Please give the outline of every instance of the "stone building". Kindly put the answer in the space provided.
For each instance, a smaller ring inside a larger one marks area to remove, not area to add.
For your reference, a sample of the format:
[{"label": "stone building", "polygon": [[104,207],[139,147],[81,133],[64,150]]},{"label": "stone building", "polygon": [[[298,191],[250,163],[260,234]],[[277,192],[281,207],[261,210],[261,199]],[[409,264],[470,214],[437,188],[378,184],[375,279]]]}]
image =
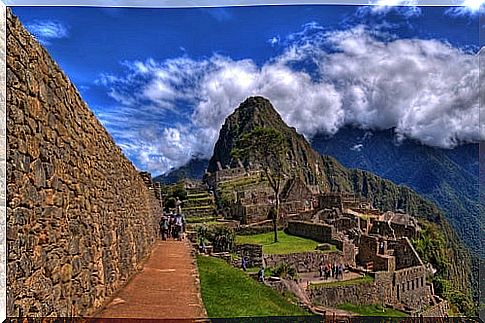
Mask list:
[{"label": "stone building", "polygon": [[367,210],[373,208],[370,202],[364,198],[361,197],[356,194],[351,193],[331,192],[327,192],[319,195],[319,200],[318,207],[321,209],[337,209],[342,212],[346,209]]},{"label": "stone building", "polygon": [[377,234],[396,238],[403,237],[415,238],[418,232],[418,228],[417,221],[413,217],[409,215],[404,213],[394,212],[385,212],[377,219],[373,219],[372,223],[372,227],[370,231],[371,234]]},{"label": "stone building", "polygon": [[[257,222],[267,220],[268,213],[275,204],[275,195],[273,190],[266,181],[258,185],[247,187],[240,189],[236,192],[236,198],[235,202],[232,206],[232,212],[233,218],[240,220],[243,224]],[[312,189],[305,184],[301,179],[295,178],[291,178],[285,182],[280,197],[280,214],[283,218],[313,209],[315,198]]]},{"label": "stone building", "polygon": [[[369,202],[352,194],[327,193],[319,196],[319,209],[311,215],[304,221],[289,221],[287,230],[291,234],[309,238],[317,241],[336,245],[341,255],[340,261],[357,269],[360,268],[374,276],[374,281],[364,286],[348,286],[336,289],[324,288],[309,291],[310,297],[318,303],[328,306],[334,306],[341,303],[347,302],[359,304],[387,304],[414,313],[443,313],[447,307],[447,303],[434,294],[433,287],[427,278],[429,272],[414,249],[409,239],[417,236],[419,232],[419,226],[414,218],[400,211],[396,212],[384,212],[374,209]],[[299,262],[295,260],[296,255],[284,260],[298,266]],[[312,261],[306,260],[308,255],[303,259],[312,266]]]}]

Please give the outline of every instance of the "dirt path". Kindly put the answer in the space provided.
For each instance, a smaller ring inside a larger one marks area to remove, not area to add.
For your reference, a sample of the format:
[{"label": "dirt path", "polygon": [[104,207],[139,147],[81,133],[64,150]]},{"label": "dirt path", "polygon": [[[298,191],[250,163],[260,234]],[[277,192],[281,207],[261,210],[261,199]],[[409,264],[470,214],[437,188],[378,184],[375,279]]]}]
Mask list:
[{"label": "dirt path", "polygon": [[206,313],[199,295],[196,264],[191,254],[191,247],[188,240],[183,241],[161,241],[157,242],[142,271],[135,276],[124,288],[117,293],[113,299],[96,317],[102,318],[135,318],[158,319],[197,319],[206,317]]}]

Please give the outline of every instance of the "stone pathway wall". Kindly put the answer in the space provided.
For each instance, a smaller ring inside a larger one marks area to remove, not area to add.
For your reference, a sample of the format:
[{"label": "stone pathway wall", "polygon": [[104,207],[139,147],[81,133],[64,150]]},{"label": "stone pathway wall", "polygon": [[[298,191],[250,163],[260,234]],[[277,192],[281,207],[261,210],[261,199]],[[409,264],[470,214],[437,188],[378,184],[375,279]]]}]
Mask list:
[{"label": "stone pathway wall", "polygon": [[45,50],[26,30],[8,9],[7,18],[7,229],[8,262],[7,267],[7,316],[67,316],[89,315],[97,309],[135,273],[142,261],[150,252],[157,236],[159,205],[152,192],[147,189],[140,175],[86,105],[73,85]]}]

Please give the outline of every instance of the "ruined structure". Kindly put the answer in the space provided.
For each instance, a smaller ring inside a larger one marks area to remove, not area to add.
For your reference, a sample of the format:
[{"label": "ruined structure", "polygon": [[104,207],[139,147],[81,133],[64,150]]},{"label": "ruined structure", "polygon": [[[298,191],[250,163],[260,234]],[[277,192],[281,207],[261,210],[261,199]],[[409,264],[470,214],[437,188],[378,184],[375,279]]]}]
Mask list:
[{"label": "ruined structure", "polygon": [[47,53],[8,10],[7,15],[7,247],[7,317],[25,316],[32,317],[56,316],[63,317],[91,315],[138,270],[143,260],[150,252],[157,236],[158,220],[161,213],[160,204],[145,174],[140,175],[86,105],[73,85]]},{"label": "ruined structure", "polygon": [[[240,166],[236,168],[229,168],[223,169],[221,166],[218,171],[206,174],[205,183],[218,194],[219,198],[225,201],[225,205],[221,206],[225,209],[225,217],[237,220],[244,224],[260,222],[268,219],[268,214],[270,210],[275,204],[275,195],[273,190],[265,178],[261,170],[254,166],[246,168],[239,162]],[[317,185],[313,186],[308,185],[298,177],[292,177],[285,181],[280,194],[280,216],[285,217],[314,209],[317,204],[317,196],[320,192],[320,188]]]},{"label": "ruined structure", "polygon": [[[369,202],[351,194],[326,193],[319,196],[319,209],[305,221],[288,221],[288,233],[335,245],[340,253],[340,257],[333,260],[373,275],[374,281],[361,285],[352,285],[333,288],[322,286],[308,290],[310,298],[316,303],[326,306],[335,306],[342,303],[367,304],[380,304],[389,305],[416,314],[437,313],[446,314],[447,303],[435,295],[432,284],[427,279],[430,273],[414,249],[409,239],[417,236],[419,229],[414,218],[401,212],[381,212],[373,208]],[[286,257],[285,262],[295,264],[296,268],[303,262],[313,268],[312,262],[321,263],[322,256],[312,252],[318,261],[308,261],[308,255]]]}]

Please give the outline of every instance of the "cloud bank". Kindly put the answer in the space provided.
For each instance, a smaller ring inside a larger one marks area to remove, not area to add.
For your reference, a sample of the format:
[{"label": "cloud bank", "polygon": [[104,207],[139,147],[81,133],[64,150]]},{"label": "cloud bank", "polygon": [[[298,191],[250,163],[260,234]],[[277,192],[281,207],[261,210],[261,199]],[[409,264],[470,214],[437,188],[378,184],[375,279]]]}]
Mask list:
[{"label": "cloud bank", "polygon": [[62,23],[57,21],[45,20],[35,21],[26,25],[26,27],[36,38],[41,44],[46,45],[51,44],[51,40],[66,38],[70,35],[69,34],[67,26]]},{"label": "cloud bank", "polygon": [[[118,102],[117,111],[100,116],[127,154],[135,157],[140,165],[156,175],[182,165],[195,155],[209,158],[224,119],[248,96],[261,95],[270,99],[285,121],[309,138],[319,132],[332,135],[345,125],[352,125],[367,129],[386,129],[395,127],[400,139],[411,138],[427,145],[445,148],[452,148],[464,142],[475,142],[485,137],[485,132],[480,132],[478,118],[478,55],[460,50],[437,40],[396,39],[388,35],[373,32],[361,26],[345,31],[326,31],[315,24],[298,36],[293,35],[285,52],[260,66],[250,59],[238,60],[216,55],[201,61],[183,57],[158,62],[152,59],[125,63],[127,73],[121,76],[103,75],[97,82],[109,89],[109,95]],[[187,120],[176,124],[154,124],[153,121],[179,113],[178,120]],[[128,120],[130,124],[124,127],[116,127]],[[186,111],[181,106],[190,107]]]}]

